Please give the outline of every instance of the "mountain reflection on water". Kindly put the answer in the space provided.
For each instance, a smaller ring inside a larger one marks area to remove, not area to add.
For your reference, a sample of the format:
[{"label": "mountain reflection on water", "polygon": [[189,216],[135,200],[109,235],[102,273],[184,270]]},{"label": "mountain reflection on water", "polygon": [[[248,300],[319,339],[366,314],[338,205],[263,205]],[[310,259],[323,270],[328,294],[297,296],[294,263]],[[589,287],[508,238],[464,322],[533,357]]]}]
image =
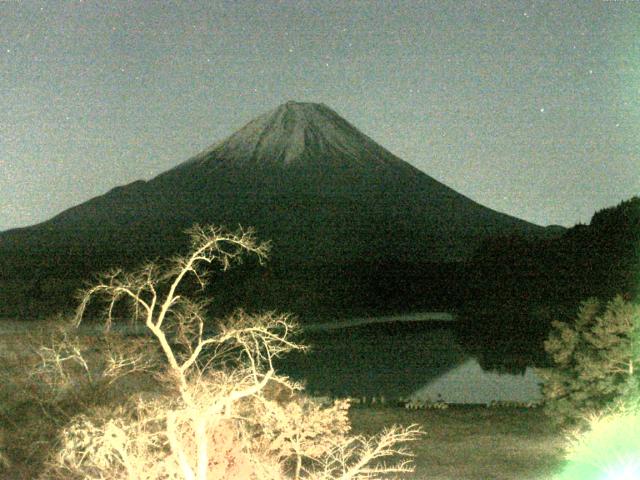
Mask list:
[{"label": "mountain reflection on water", "polygon": [[[541,398],[539,382],[531,367],[524,364],[524,360],[513,357],[500,368],[483,369],[483,352],[476,348],[472,352],[464,345],[456,331],[455,322],[405,321],[401,322],[373,323],[336,329],[305,332],[301,341],[312,348],[308,353],[291,353],[277,363],[278,371],[304,383],[308,392],[321,395],[364,397],[384,396],[387,400],[410,397],[459,403],[488,403],[492,401],[533,401]],[[496,368],[497,364],[494,358],[499,352],[488,349],[484,354],[490,359],[488,363]]]}]

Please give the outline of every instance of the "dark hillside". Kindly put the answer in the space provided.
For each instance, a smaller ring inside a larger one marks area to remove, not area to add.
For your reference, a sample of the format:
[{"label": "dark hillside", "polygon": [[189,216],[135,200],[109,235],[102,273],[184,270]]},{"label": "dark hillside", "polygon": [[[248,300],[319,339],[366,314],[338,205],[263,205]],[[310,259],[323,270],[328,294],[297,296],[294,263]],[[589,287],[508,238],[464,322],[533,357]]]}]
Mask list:
[{"label": "dark hillside", "polygon": [[[496,238],[486,241],[469,262],[470,280],[464,304],[467,323],[464,327],[474,339],[482,338],[485,344],[502,345],[540,358],[542,354],[542,342],[548,334],[550,322],[555,319],[571,321],[580,302],[594,296],[606,302],[619,293],[629,299],[639,299],[640,288],[640,197],[634,197],[614,207],[604,209],[594,214],[589,225],[577,225],[556,238],[537,240],[514,236]],[[495,358],[503,357],[499,352]]]}]

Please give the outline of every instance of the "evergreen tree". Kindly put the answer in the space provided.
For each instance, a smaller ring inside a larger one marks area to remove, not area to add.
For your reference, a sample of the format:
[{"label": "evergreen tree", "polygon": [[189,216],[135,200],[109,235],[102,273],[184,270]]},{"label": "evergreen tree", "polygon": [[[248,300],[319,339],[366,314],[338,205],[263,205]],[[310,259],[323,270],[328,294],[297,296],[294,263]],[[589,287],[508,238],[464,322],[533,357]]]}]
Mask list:
[{"label": "evergreen tree", "polygon": [[605,305],[596,299],[590,299],[581,303],[576,320],[573,325],[555,321],[550,335],[545,344],[545,349],[555,364],[552,368],[538,369],[538,373],[544,382],[543,393],[546,401],[545,412],[560,423],[575,423],[586,418],[590,412],[600,412],[617,400],[637,398],[639,381],[640,359],[640,307],[618,296]]}]

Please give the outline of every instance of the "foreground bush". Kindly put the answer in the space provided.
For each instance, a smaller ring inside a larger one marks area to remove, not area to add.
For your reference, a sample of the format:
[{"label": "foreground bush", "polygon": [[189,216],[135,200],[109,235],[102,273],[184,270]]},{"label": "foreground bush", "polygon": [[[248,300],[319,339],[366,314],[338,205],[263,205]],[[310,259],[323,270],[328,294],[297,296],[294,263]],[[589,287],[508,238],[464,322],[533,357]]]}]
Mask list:
[{"label": "foreground bush", "polygon": [[[324,408],[305,396],[300,386],[277,374],[273,367],[273,359],[291,350],[304,348],[292,340],[297,325],[288,316],[275,314],[251,315],[241,311],[211,326],[205,321],[205,303],[192,301],[185,294],[184,281],[188,276],[204,286],[207,265],[218,263],[224,271],[248,252],[262,260],[267,256],[267,246],[256,242],[251,232],[228,233],[220,229],[195,227],[191,232],[191,253],[164,265],[148,264],[133,272],[116,270],[102,276],[97,283],[83,293],[76,319],[81,324],[92,299],[100,299],[106,302],[105,328],[110,331],[120,302],[131,305],[132,318],[146,327],[149,357],[138,348],[135,355],[113,356],[100,371],[120,380],[133,372],[153,370],[157,384],[154,390],[130,396],[116,408],[95,402],[64,425],[59,436],[59,446],[48,462],[44,477],[96,479],[286,479],[375,479],[393,473],[411,472],[412,468],[402,443],[416,439],[421,432],[414,425],[406,428],[392,427],[373,439],[350,435],[346,400]],[[69,379],[65,363],[70,358],[84,377],[97,375],[84,361],[83,349],[75,349],[69,355],[63,343],[48,350],[42,362],[49,373]],[[163,362],[155,361],[157,351]],[[390,456],[392,463],[380,462]]]},{"label": "foreground bush", "polygon": [[553,330],[544,345],[555,365],[551,368],[536,370],[544,382],[545,412],[560,424],[578,424],[590,415],[604,410],[618,400],[625,398],[636,398],[639,392],[640,346],[640,307],[618,296],[605,305],[596,299],[590,299],[581,304],[575,323],[553,322]]},{"label": "foreground bush", "polygon": [[0,335],[0,456],[0,478],[21,479],[32,479],[37,477],[48,454],[54,446],[57,434],[79,413],[92,409],[124,404],[135,392],[158,389],[151,368],[157,361],[159,351],[143,339],[125,338],[113,332],[96,337],[82,333],[64,318],[58,317],[46,322],[39,322],[22,331],[4,332]]}]

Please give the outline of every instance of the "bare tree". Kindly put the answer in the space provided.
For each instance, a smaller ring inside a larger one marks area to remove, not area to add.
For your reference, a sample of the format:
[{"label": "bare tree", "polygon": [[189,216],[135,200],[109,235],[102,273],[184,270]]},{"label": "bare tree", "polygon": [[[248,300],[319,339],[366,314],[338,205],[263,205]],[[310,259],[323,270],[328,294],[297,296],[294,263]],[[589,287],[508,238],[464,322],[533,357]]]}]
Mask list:
[{"label": "bare tree", "polygon": [[[175,257],[165,269],[154,263],[147,263],[134,272],[115,270],[101,276],[96,284],[83,291],[76,315],[76,325],[81,325],[91,299],[100,298],[106,302],[106,330],[112,328],[116,304],[126,300],[133,308],[133,319],[141,322],[159,345],[167,365],[163,375],[167,389],[153,399],[132,399],[129,404],[98,415],[80,415],[61,434],[61,447],[52,461],[50,470],[68,478],[185,479],[193,480],[242,478],[269,479],[299,478],[318,479],[374,479],[390,473],[412,471],[405,458],[390,466],[378,463],[379,458],[409,454],[395,445],[416,439],[421,432],[415,425],[405,428],[394,427],[373,439],[349,436],[348,402],[336,402],[333,406],[322,408],[300,393],[301,386],[276,373],[273,360],[284,353],[305,348],[291,339],[299,327],[288,315],[271,313],[252,315],[241,310],[207,328],[206,303],[190,300],[182,289],[186,277],[191,277],[204,288],[207,280],[207,265],[218,264],[224,270],[240,260],[243,253],[253,254],[262,262],[267,256],[269,244],[258,243],[250,229],[231,233],[220,228],[195,226],[190,230],[191,246],[189,255]],[[268,392],[274,384],[290,393],[285,401],[269,397]],[[139,363],[140,359],[119,358],[113,362],[125,371]]]}]

